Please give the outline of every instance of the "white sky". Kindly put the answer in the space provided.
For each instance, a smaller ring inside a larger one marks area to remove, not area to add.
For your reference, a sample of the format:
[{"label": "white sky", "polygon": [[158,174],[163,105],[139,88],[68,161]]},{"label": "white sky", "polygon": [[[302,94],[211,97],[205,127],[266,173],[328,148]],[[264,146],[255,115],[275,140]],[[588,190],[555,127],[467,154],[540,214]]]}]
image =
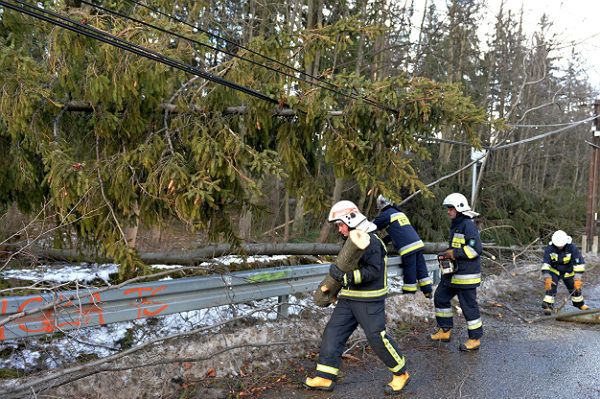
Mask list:
[{"label": "white sky", "polygon": [[[481,24],[481,28],[489,27],[493,29],[494,17],[498,12],[503,1],[505,10],[512,10],[518,14],[523,7],[526,33],[529,37],[537,30],[537,24],[544,12],[554,24],[551,33],[557,33],[557,39],[566,46],[574,42],[576,49],[581,55],[582,60],[585,60],[590,82],[594,85],[596,89],[600,91],[600,0],[489,0],[485,0],[486,6],[485,12],[487,20]],[[446,0],[434,0],[437,4],[440,11],[446,11]],[[565,48],[559,55],[567,55],[571,53],[571,48]],[[425,0],[417,0],[422,4],[424,4]]]}]

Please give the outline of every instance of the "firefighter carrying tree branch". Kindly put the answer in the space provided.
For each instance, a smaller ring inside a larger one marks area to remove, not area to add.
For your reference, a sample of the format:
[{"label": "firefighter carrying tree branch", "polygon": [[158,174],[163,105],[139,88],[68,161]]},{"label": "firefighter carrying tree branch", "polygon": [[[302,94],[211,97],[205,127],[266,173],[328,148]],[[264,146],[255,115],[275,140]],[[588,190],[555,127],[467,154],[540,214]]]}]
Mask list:
[{"label": "firefighter carrying tree branch", "polygon": [[377,227],[364,216],[353,202],[344,200],[334,204],[329,213],[328,221],[335,224],[341,236],[346,240],[353,229],[361,230],[370,235],[370,243],[358,262],[358,269],[351,273],[344,273],[336,264],[331,265],[329,273],[331,277],[342,285],[335,308],[324,330],[316,370],[316,376],[305,379],[304,386],[312,390],[333,391],[338,375],[342,355],[345,349],[347,340],[358,326],[362,327],[368,342],[375,353],[393,374],[392,379],[384,388],[385,395],[394,395],[400,393],[411,378],[406,370],[405,359],[391,335],[386,330],[385,299],[388,293],[387,272],[387,255],[385,246],[375,232]]}]

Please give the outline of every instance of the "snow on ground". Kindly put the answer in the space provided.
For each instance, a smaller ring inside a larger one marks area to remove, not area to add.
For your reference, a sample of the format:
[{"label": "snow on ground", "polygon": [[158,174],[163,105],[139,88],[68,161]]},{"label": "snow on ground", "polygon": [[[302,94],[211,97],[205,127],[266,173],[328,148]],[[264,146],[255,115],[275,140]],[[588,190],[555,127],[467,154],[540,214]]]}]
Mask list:
[{"label": "snow on ground", "polygon": [[[61,283],[78,281],[81,282],[90,282],[98,278],[107,282],[110,275],[118,272],[118,264],[111,264],[81,263],[79,264],[58,264],[37,266],[33,269],[13,269],[2,271],[0,277],[7,279],[28,280],[26,281],[40,282]],[[233,255],[229,255],[217,258],[210,262],[203,262],[199,266],[210,266],[216,263],[224,265],[251,263],[270,262],[287,259],[288,255],[264,256],[250,256],[244,257]],[[160,265],[150,265],[154,270],[167,270],[185,267],[181,265]]]},{"label": "snow on ground", "polygon": [[33,269],[16,269],[6,270],[0,273],[0,277],[7,279],[25,280],[35,282],[41,282],[62,283],[74,281],[85,282],[90,282],[98,278],[104,281],[108,281],[110,275],[118,272],[118,264],[95,264],[81,263],[77,265],[70,264],[44,265],[38,266]]}]

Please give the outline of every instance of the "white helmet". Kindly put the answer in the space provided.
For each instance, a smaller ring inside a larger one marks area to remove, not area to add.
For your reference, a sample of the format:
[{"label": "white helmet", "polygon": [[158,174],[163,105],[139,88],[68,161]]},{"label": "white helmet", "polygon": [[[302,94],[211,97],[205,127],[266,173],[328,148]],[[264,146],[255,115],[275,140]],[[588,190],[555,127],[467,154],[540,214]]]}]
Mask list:
[{"label": "white helmet", "polygon": [[329,213],[328,221],[331,222],[340,221],[344,223],[351,228],[355,228],[361,223],[367,219],[359,210],[357,206],[352,202],[347,200],[343,200],[334,204],[331,209]]},{"label": "white helmet", "polygon": [[477,212],[472,211],[471,207],[469,206],[468,201],[466,197],[460,193],[452,193],[446,197],[443,201],[443,206],[455,208],[457,212],[462,213],[471,218],[475,217],[479,215]]},{"label": "white helmet", "polygon": [[447,207],[453,207],[459,212],[470,211],[471,209],[465,196],[459,193],[453,193],[444,198],[443,205]]},{"label": "white helmet", "polygon": [[568,244],[572,243],[572,237],[568,236],[567,233],[562,230],[557,230],[557,231],[553,233],[551,241],[552,245],[553,244],[557,247],[561,248]]},{"label": "white helmet", "polygon": [[380,210],[387,206],[392,205],[392,201],[380,194],[377,198],[376,201],[376,205],[378,210]]}]

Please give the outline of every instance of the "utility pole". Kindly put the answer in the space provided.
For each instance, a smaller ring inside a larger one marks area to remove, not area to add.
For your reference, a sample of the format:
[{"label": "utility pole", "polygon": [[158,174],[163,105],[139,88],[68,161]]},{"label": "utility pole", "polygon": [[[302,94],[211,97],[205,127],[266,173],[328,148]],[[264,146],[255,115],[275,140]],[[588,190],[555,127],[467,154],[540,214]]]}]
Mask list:
[{"label": "utility pole", "polygon": [[596,117],[593,122],[592,152],[590,158],[590,162],[588,186],[588,198],[586,224],[586,248],[582,248],[583,251],[590,252],[593,248],[598,251],[598,242],[596,236],[596,224],[598,217],[598,211],[597,207],[598,201],[598,186],[600,175],[599,171],[600,167],[600,100],[596,100],[594,104],[594,116]]},{"label": "utility pole", "polygon": [[477,150],[471,146],[471,160],[476,162],[472,166],[472,178],[471,195],[471,199],[470,203],[472,208],[475,209],[475,204],[477,197],[476,187],[477,185],[477,168],[479,163],[482,163],[486,155],[487,150]]}]

